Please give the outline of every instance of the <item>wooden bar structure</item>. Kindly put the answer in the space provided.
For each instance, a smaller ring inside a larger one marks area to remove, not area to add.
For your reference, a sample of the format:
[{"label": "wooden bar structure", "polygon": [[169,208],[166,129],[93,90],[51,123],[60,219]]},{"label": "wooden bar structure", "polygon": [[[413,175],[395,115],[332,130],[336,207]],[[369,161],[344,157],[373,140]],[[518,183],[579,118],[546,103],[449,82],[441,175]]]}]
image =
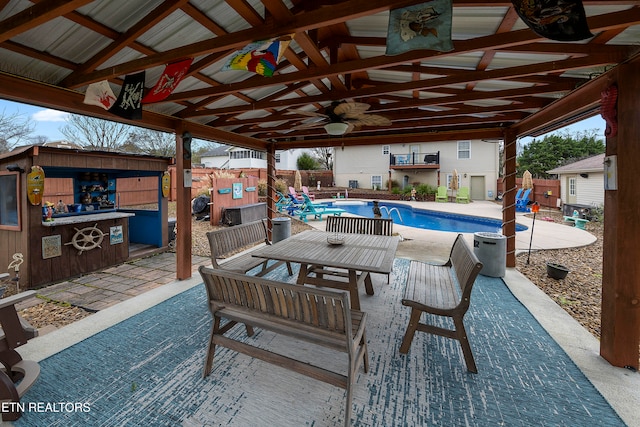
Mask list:
[{"label": "wooden bar structure", "polygon": [[[88,273],[127,261],[130,257],[130,243],[134,242],[163,249],[168,243],[168,199],[161,194],[161,179],[171,160],[167,158],[37,146],[28,146],[10,153],[0,154],[0,171],[17,166],[21,170],[13,172],[19,181],[16,205],[20,225],[12,227],[0,226],[0,265],[8,265],[14,253],[23,253],[24,264],[21,270],[20,287],[28,289]],[[73,203],[80,211],[52,215],[51,221],[44,221],[43,206],[46,201],[58,202],[58,197],[48,200],[47,196],[36,206],[28,200],[27,189],[28,173],[35,166],[44,170],[44,195],[56,196],[47,192],[47,177],[69,179],[72,183],[72,191]],[[158,207],[153,210],[122,208],[118,203],[116,183],[119,179],[131,178],[150,179],[155,182],[154,203]],[[114,199],[116,204],[80,203],[82,195],[103,194]],[[100,187],[100,192],[90,192],[86,182]],[[113,185],[113,190],[107,190],[108,185]],[[135,230],[131,230],[131,223],[135,224]],[[83,181],[85,174],[90,181]]]}]

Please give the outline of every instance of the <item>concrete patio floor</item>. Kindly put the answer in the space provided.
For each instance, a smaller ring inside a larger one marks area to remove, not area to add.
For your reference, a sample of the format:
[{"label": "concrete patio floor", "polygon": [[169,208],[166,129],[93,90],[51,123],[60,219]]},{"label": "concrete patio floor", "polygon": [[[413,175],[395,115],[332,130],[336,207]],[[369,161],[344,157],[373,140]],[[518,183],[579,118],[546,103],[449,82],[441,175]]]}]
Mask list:
[{"label": "concrete patio floor", "polygon": [[[58,284],[38,291],[57,300],[64,296],[78,305],[91,304],[98,312],[89,317],[30,341],[19,349],[24,358],[39,361],[115,324],[201,283],[197,270],[199,264],[209,265],[208,258],[193,256],[193,275],[191,279],[180,281],[175,280],[175,253],[165,253],[118,266],[86,277],[88,286],[81,287]],[[626,369],[613,367],[599,356],[599,341],[517,270],[508,268],[504,280],[511,291],[558,343],[629,426],[640,426],[640,374]],[[456,233],[420,230],[399,225],[393,227],[404,239],[399,246],[396,257],[441,262],[447,258]],[[532,250],[550,249],[582,246],[595,242],[595,237],[586,231],[560,224],[537,220],[532,243]],[[423,208],[502,219],[501,205],[490,202],[474,202],[470,204],[405,202],[418,205]],[[517,232],[516,251],[528,251],[532,220],[519,213],[516,221],[529,227],[528,231]],[[309,221],[310,225],[320,229],[324,228],[324,221]],[[468,233],[464,237],[472,244],[474,234]]]}]

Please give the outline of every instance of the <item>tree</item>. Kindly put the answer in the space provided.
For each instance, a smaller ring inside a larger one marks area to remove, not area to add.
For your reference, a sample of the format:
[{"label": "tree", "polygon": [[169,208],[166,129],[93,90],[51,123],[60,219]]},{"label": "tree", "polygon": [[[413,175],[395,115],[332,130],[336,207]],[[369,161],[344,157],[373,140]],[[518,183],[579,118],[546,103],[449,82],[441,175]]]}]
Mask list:
[{"label": "tree", "polygon": [[174,134],[167,133],[144,128],[135,128],[129,135],[128,141],[121,147],[122,151],[134,153],[140,153],[157,156],[170,157],[175,157],[176,151],[176,138]]},{"label": "tree", "polygon": [[89,150],[114,151],[118,151],[127,142],[132,127],[121,123],[75,114],[71,114],[67,119],[67,124],[61,130],[62,134],[71,142],[78,144]]},{"label": "tree", "polygon": [[0,153],[9,151],[28,137],[33,131],[35,126],[28,117],[23,117],[20,113],[8,114],[3,110],[0,116]]},{"label": "tree", "polygon": [[546,171],[605,151],[605,146],[603,140],[597,138],[597,129],[572,134],[566,130],[563,134],[555,133],[546,136],[541,140],[534,139],[528,145],[524,146],[522,152],[517,159],[518,166],[517,170],[520,177],[525,170],[529,170],[534,178],[549,178],[550,176]]},{"label": "tree", "polygon": [[320,168],[328,170],[333,170],[333,160],[332,162],[333,148],[331,147],[318,147],[312,149],[313,154],[316,161]]},{"label": "tree", "polygon": [[305,152],[300,155],[297,160],[297,168],[300,170],[314,170],[317,168],[317,164],[315,159],[308,153]]}]

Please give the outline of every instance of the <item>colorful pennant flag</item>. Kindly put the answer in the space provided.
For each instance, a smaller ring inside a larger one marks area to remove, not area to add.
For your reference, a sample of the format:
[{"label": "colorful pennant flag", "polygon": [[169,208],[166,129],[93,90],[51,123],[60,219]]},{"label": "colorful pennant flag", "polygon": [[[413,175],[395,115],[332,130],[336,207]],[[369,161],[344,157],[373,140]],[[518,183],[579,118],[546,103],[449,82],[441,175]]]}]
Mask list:
[{"label": "colorful pennant flag", "polygon": [[261,41],[251,43],[242,49],[231,55],[226,64],[222,67],[221,71],[234,70],[243,70],[250,71],[263,76],[269,77],[273,76],[275,70],[284,52],[293,39],[294,33],[290,35],[272,39]]},{"label": "colorful pennant flag", "polygon": [[145,79],[145,72],[143,71],[136,74],[126,76],[119,95],[114,105],[108,110],[112,113],[124,118],[133,120],[142,118],[142,104],[141,102],[143,95]]},{"label": "colorful pennant flag", "polygon": [[537,34],[545,38],[558,41],[577,41],[586,39],[593,36],[588,27],[585,11],[581,0],[558,0],[554,1],[544,0],[511,0],[519,16],[527,26]]},{"label": "colorful pennant flag", "polygon": [[87,88],[83,103],[90,105],[98,106],[108,110],[112,107],[116,100],[116,98],[107,80],[90,84]]},{"label": "colorful pennant flag", "polygon": [[163,100],[173,92],[185,75],[186,75],[193,60],[192,58],[169,64],[165,68],[162,74],[152,89],[146,94],[142,100],[143,104],[158,102]]},{"label": "colorful pennant flag", "polygon": [[452,5],[451,0],[435,0],[403,8],[395,9],[390,11],[389,18],[386,55],[395,55],[413,50],[427,49],[445,52],[453,50],[453,44],[451,39],[452,17]]}]

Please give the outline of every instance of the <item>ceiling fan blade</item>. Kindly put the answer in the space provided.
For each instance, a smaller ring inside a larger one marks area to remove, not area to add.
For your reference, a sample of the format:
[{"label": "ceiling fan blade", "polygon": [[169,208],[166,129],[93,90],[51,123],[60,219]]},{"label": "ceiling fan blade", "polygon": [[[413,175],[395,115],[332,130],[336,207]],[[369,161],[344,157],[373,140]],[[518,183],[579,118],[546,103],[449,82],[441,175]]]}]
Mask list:
[{"label": "ceiling fan blade", "polygon": [[343,115],[347,117],[354,115],[362,114],[370,108],[369,104],[354,102],[344,102],[334,107],[333,112],[339,116]]},{"label": "ceiling fan blade", "polygon": [[310,117],[314,117],[327,118],[328,116],[322,113],[297,109],[290,109],[286,112],[307,116]]},{"label": "ceiling fan blade", "polygon": [[357,126],[388,126],[392,124],[390,120],[383,116],[371,114],[361,114],[354,118],[356,120],[349,120]]}]

